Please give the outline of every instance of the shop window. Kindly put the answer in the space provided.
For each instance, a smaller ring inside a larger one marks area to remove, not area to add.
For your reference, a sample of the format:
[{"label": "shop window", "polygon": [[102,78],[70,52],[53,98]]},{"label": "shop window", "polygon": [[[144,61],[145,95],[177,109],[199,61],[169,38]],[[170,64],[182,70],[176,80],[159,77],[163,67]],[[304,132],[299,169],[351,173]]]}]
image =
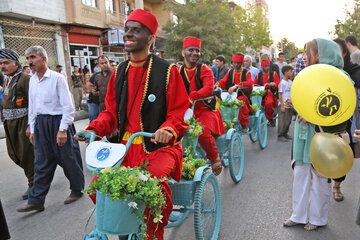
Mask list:
[{"label": "shop window", "polygon": [[[94,46],[84,45],[80,45],[70,44],[70,53],[71,67],[73,72],[73,68],[75,65],[80,67],[80,59],[82,68],[87,64],[89,68],[91,73],[92,73],[98,58],[99,52],[99,48]],[[80,52],[80,57],[79,55]]]},{"label": "shop window", "polygon": [[97,8],[97,0],[82,0],[82,3],[85,5],[90,7]]}]

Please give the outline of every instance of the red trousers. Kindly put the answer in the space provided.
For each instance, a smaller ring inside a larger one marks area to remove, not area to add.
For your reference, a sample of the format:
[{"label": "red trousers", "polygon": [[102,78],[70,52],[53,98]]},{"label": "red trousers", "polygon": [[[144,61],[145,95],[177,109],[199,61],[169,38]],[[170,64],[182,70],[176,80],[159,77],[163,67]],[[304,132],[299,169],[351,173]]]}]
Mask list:
[{"label": "red trousers", "polygon": [[215,161],[219,154],[218,155],[218,151],[214,137],[213,137],[211,132],[210,129],[205,126],[201,135],[199,136],[198,141],[200,145],[205,151],[207,155],[206,157],[211,161]]},{"label": "red trousers", "polygon": [[245,96],[239,96],[237,99],[241,101],[243,101],[244,105],[239,110],[238,118],[240,125],[241,125],[245,126],[250,124],[249,119],[249,113],[252,112],[252,109],[250,105],[247,97]]},{"label": "red trousers", "polygon": [[[173,175],[179,176],[174,172],[181,171],[182,165],[178,166],[179,159],[182,162],[182,149],[181,144],[172,147],[159,149],[147,155],[143,150],[142,144],[132,144],[128,152],[121,165],[127,167],[133,167],[140,166],[146,160],[148,160],[147,170],[151,173],[153,177],[155,176],[158,178],[166,177],[167,179],[170,175],[175,176]],[[172,193],[167,181],[159,184],[163,187],[163,192],[166,202],[166,206],[163,210],[162,215],[162,222],[155,223],[153,222],[154,216],[149,214],[149,210],[150,209],[146,208],[144,214],[148,218],[144,221],[147,223],[147,228],[148,240],[152,240],[155,235],[157,239],[162,240],[164,239],[164,228],[168,223],[168,218],[172,211],[173,205],[171,199]],[[176,177],[175,180],[181,180]],[[124,141],[121,143],[126,144],[126,142]]]},{"label": "red trousers", "polygon": [[262,102],[263,107],[264,105],[266,117],[268,120],[272,120],[274,116],[274,108],[278,106],[278,100],[274,97],[270,91],[268,91]]}]

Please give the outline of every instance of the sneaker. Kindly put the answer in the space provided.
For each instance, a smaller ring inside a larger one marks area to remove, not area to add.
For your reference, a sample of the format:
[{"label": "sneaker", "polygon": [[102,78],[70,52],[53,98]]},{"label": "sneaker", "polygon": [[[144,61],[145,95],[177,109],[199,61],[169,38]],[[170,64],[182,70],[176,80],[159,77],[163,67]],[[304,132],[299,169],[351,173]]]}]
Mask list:
[{"label": "sneaker", "polygon": [[287,133],[283,135],[285,136],[284,137],[289,140],[290,140],[294,139],[289,135]]}]

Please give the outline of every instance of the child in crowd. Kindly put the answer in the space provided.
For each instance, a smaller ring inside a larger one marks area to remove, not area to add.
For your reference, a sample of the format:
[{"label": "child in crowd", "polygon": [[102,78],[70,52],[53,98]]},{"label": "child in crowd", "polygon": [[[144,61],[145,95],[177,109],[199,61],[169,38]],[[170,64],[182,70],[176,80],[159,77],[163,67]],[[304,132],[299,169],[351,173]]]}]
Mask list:
[{"label": "child in crowd", "polygon": [[292,82],[293,68],[289,65],[284,65],[286,66],[283,66],[281,72],[282,70],[283,76],[284,76],[279,85],[279,98],[281,105],[281,111],[279,111],[278,120],[278,140],[283,141],[281,142],[286,142],[291,139],[292,139],[288,134],[289,127],[291,123],[293,113],[293,109],[292,108],[288,102],[290,101],[290,93]]}]

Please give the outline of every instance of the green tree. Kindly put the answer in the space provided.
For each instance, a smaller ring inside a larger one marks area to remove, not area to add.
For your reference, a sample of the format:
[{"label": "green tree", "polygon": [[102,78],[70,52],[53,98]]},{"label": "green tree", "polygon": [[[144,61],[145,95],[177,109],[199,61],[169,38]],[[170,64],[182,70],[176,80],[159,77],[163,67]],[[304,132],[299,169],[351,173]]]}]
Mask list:
[{"label": "green tree", "polygon": [[249,9],[243,9],[240,7],[236,7],[234,11],[235,22],[234,23],[237,35],[236,48],[244,52],[246,48],[250,48],[254,51],[258,51],[261,46],[270,46],[273,42],[270,36],[269,24],[266,18],[262,14],[256,5],[250,5]]},{"label": "green tree", "polygon": [[277,49],[278,47],[279,51],[284,52],[286,59],[288,59],[289,61],[290,58],[295,56],[295,58],[300,50],[296,47],[294,42],[289,41],[286,37],[282,37],[284,38],[281,38],[280,42],[277,43]]},{"label": "green tree", "polygon": [[349,35],[355,35],[359,40],[360,26],[360,0],[354,0],[352,5],[354,6],[350,7],[347,4],[347,8],[351,8],[349,9],[345,9],[345,15],[346,15],[344,20],[341,20],[337,19],[337,24],[333,27],[336,29],[332,32],[329,32],[335,36],[335,37],[344,38]]},{"label": "green tree", "polygon": [[264,18],[256,5],[252,5],[248,9],[244,9],[238,6],[234,7],[233,12],[226,0],[187,0],[185,4],[180,4],[173,1],[168,1],[167,7],[177,18],[177,22],[167,24],[164,29],[168,33],[167,44],[164,55],[169,58],[181,58],[182,40],[189,36],[199,37],[202,41],[202,60],[210,60],[220,54],[224,55],[227,59],[231,59],[231,55],[235,52],[245,52],[248,47],[257,52],[261,46],[268,46],[272,44],[270,36],[269,25],[268,21]]},{"label": "green tree", "polygon": [[185,4],[181,4],[171,1],[168,2],[167,7],[177,18],[177,22],[167,24],[163,29],[168,33],[167,44],[165,54],[167,58],[182,58],[181,53],[183,39],[189,36],[197,37],[202,40],[202,55],[201,59],[206,60],[212,59],[219,54],[225,55],[226,59],[231,59],[230,57],[235,49],[235,37],[236,37],[233,25],[234,21],[233,15],[229,7],[228,3],[223,0],[188,0]]}]

